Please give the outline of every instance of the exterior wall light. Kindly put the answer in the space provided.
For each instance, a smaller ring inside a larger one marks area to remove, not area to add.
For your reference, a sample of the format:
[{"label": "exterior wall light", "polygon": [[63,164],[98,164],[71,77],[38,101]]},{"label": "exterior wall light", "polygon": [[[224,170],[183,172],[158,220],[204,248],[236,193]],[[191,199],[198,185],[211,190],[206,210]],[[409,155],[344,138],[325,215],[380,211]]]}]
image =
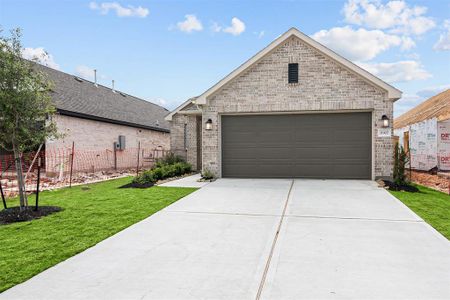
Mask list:
[{"label": "exterior wall light", "polygon": [[389,118],[385,115],[383,115],[381,119],[383,123],[382,122],[382,127],[386,128],[389,127]]},{"label": "exterior wall light", "polygon": [[208,130],[212,130],[212,120],[210,119],[208,119],[205,124],[205,129]]}]

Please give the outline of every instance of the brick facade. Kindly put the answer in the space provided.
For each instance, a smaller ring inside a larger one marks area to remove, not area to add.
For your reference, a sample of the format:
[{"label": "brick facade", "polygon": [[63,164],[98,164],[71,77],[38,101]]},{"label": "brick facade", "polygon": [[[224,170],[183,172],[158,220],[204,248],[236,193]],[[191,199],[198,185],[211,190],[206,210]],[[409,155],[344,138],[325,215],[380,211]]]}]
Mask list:
[{"label": "brick facade", "polygon": [[[200,163],[197,159],[198,157],[197,148],[197,142],[199,138],[197,134],[197,115],[184,115],[178,114],[173,117],[171,129],[171,151],[178,155],[183,156],[193,167],[195,171]],[[186,139],[185,136],[185,131],[186,133]]]},{"label": "brick facade", "polygon": [[[203,106],[202,125],[210,118],[213,122],[213,130],[207,131],[203,128],[202,135],[203,169],[208,169],[220,177],[221,173],[220,150],[220,114],[249,113],[266,113],[289,112],[298,113],[310,111],[327,111],[331,112],[348,111],[373,111],[373,169],[374,177],[390,177],[392,173],[392,157],[393,145],[391,137],[377,137],[377,129],[381,124],[381,116],[386,114],[391,121],[393,114],[393,102],[389,99],[386,91],[371,84],[360,76],[350,71],[293,35],[288,39],[259,61],[208,98],[207,104]],[[288,84],[287,63],[299,63],[299,84]],[[172,132],[178,131],[179,122],[175,121],[182,116],[178,113],[173,117]],[[171,140],[178,139],[178,135],[173,135]],[[173,140],[172,145],[178,142]]]},{"label": "brick facade", "polygon": [[124,135],[126,139],[126,148],[137,148],[139,140],[142,148],[150,149],[161,148],[165,150],[170,150],[170,134],[168,133],[145,129],[135,128],[133,127],[85,119],[62,115],[56,115],[52,117],[58,127],[58,132],[64,134],[63,138],[53,141],[47,141],[46,145],[46,149],[50,150],[52,149],[71,148],[73,140],[77,149],[92,150],[104,150],[106,149],[113,150],[113,143],[117,141],[119,135]]}]

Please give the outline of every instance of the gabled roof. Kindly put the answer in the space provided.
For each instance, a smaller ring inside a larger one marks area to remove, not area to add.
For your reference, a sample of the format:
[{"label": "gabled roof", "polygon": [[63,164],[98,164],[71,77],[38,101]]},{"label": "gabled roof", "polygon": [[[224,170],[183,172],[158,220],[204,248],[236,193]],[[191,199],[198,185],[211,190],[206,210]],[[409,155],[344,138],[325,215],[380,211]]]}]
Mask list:
[{"label": "gabled roof", "polygon": [[396,129],[405,127],[409,125],[417,123],[428,119],[437,118],[438,121],[442,121],[450,119],[450,89],[449,89],[436,95],[423,102],[417,106],[403,114],[399,117],[394,120],[394,128]]},{"label": "gabled roof", "polygon": [[[386,90],[388,94],[388,98],[394,101],[400,99],[402,92],[365,70],[309,37],[295,28],[292,28],[280,36],[267,46],[220,81],[202,94],[196,99],[196,103],[200,105],[206,104],[207,97],[213,94],[229,82],[241,74],[250,67],[261,60],[265,56],[288,39],[293,36],[297,37],[305,43],[338,63],[345,68],[361,77],[369,83],[382,89]],[[190,102],[186,101],[176,109],[166,116],[166,120],[170,121],[174,115]]]},{"label": "gabled roof", "polygon": [[112,89],[78,77],[44,66],[36,64],[38,70],[44,72],[54,85],[52,95],[53,102],[57,110],[60,114],[129,126],[139,128],[168,132],[170,127],[168,122],[163,118],[167,115],[168,110],[160,106],[145,100],[130,95],[117,90],[113,91]]}]

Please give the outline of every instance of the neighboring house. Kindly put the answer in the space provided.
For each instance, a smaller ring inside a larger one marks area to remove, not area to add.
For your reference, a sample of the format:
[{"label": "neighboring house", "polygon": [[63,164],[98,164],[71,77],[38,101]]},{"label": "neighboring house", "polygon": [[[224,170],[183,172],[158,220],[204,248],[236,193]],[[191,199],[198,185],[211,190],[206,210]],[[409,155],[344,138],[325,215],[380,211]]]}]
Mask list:
[{"label": "neighboring house", "polygon": [[[59,132],[65,135],[59,139],[46,141],[45,148],[47,159],[47,169],[53,169],[57,163],[52,162],[50,155],[62,155],[61,153],[72,148],[73,142],[78,153],[87,152],[92,156],[98,157],[95,162],[90,162],[88,167],[100,169],[107,168],[122,162],[122,168],[136,165],[136,159],[126,158],[129,162],[125,161],[125,156],[136,155],[139,141],[140,148],[148,150],[153,149],[170,150],[170,135],[169,124],[164,119],[168,112],[165,108],[155,104],[124,93],[66,73],[43,66],[38,65],[38,69],[46,73],[54,85],[51,95],[57,110],[56,114],[52,117],[56,124]],[[79,154],[77,163],[81,167],[84,159]]]},{"label": "neighboring house", "polygon": [[394,120],[394,135],[398,136],[400,145],[410,152],[411,162],[411,168],[419,170],[430,170],[434,168],[445,171],[450,171],[450,89],[434,96],[415,107]]},{"label": "neighboring house", "polygon": [[171,122],[171,150],[183,155],[198,169],[209,170],[219,177],[268,177],[343,178],[372,179],[392,176],[393,158],[393,145],[391,123],[393,112],[393,102],[401,97],[401,92],[297,30],[292,28],[223,79],[198,97],[188,100],[168,115],[165,119]]}]

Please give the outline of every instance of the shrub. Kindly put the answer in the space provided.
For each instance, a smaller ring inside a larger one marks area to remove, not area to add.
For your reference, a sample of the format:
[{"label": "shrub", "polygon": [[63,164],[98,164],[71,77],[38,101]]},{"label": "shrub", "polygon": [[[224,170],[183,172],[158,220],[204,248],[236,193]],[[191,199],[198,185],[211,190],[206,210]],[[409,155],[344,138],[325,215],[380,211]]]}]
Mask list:
[{"label": "shrub", "polygon": [[184,158],[171,152],[162,158],[156,160],[155,168],[161,167],[167,165],[173,165],[177,163],[184,162],[185,162]]},{"label": "shrub", "polygon": [[408,184],[406,174],[405,175],[406,167],[407,163],[409,162],[408,155],[404,150],[404,148],[400,146],[396,142],[394,153],[394,166],[393,175],[394,183],[400,186]]},{"label": "shrub", "polygon": [[156,168],[152,170],[151,170],[153,174],[153,176],[156,181],[159,180],[163,179],[163,175],[166,175],[164,174],[163,173],[163,167],[158,167],[160,168]]},{"label": "shrub", "polygon": [[133,179],[133,183],[143,184],[151,182],[151,183],[155,183],[159,180],[182,175],[191,172],[192,167],[189,163],[183,162],[178,162],[171,164],[164,164],[145,171],[140,174]]},{"label": "shrub", "polygon": [[214,178],[215,177],[213,173],[210,170],[206,169],[204,171],[203,169],[202,175],[201,173],[203,179],[210,180]]}]

